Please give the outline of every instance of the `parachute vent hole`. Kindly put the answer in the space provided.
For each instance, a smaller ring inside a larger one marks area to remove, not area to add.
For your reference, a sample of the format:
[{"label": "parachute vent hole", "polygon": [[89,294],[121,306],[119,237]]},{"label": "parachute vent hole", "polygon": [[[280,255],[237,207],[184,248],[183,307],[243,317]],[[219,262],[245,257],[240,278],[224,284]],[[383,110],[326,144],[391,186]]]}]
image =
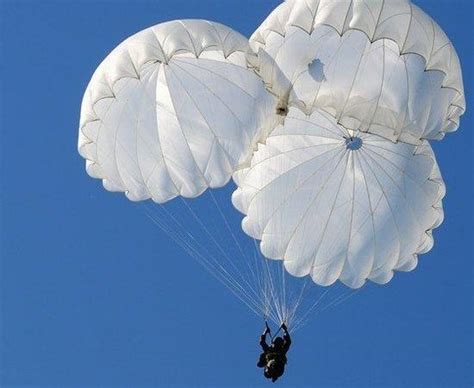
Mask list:
[{"label": "parachute vent hole", "polygon": [[360,149],[362,147],[363,143],[362,139],[358,137],[348,137],[350,138],[346,138],[346,149],[353,151]]}]

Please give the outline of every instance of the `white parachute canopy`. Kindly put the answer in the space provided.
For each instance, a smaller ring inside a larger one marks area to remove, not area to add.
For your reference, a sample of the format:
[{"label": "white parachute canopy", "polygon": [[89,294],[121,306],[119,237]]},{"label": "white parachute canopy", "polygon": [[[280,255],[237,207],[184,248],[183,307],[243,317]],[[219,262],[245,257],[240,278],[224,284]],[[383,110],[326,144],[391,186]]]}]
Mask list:
[{"label": "white parachute canopy", "polygon": [[199,20],[186,20],[163,23],[144,30],[127,39],[111,52],[94,73],[85,93],[81,111],[79,142],[79,152],[87,161],[87,171],[93,177],[102,179],[106,190],[125,192],[129,199],[136,201],[150,198],[161,203],[179,195],[186,197],[197,197],[207,188],[221,187],[227,183],[235,169],[249,158],[257,141],[267,134],[269,111],[274,109],[273,99],[266,91],[260,78],[246,67],[246,58],[249,52],[248,40],[236,32],[220,24]]},{"label": "white parachute canopy", "polygon": [[289,113],[284,125],[277,127],[253,156],[250,167],[237,172],[234,178],[240,187],[233,194],[233,204],[246,215],[242,228],[250,236],[261,241],[261,252],[268,258],[282,260],[288,272],[297,277],[310,275],[316,284],[327,286],[339,279],[349,287],[360,288],[367,279],[383,284],[392,278],[394,270],[409,271],[416,267],[418,254],[426,252],[433,246],[432,230],[443,221],[442,201],[445,189],[431,146],[426,142],[418,146],[400,143],[396,144],[379,136],[347,130],[327,113],[317,110],[309,117],[294,107]]},{"label": "white parachute canopy", "polygon": [[439,26],[427,15],[408,0],[288,0],[276,8],[250,39],[251,45],[259,57],[252,63],[266,83],[267,87],[283,101],[298,107],[309,115],[315,109],[325,110],[347,128],[377,134],[392,140],[421,145],[423,139],[441,139],[446,132],[454,131],[459,126],[459,118],[465,110],[465,102],[460,64],[454,47]]},{"label": "white parachute canopy", "polygon": [[[143,206],[148,216],[177,243],[224,284],[254,312],[278,323],[293,321],[293,330],[303,325],[309,312],[320,306],[321,298],[307,299],[309,285],[331,286],[339,280],[353,293],[369,280],[381,284],[389,282],[395,272],[415,269],[419,256],[433,247],[432,230],[442,223],[445,188],[429,139],[442,139],[445,133],[456,130],[465,107],[461,69],[455,49],[440,27],[428,16],[408,0],[287,0],[274,10],[249,40],[226,26],[202,20],[171,21],[148,28],[128,38],[112,51],[97,68],[86,90],[82,104],[78,147],[90,176],[101,179],[106,190],[124,192],[131,201],[156,201],[155,207]],[[205,190],[225,186],[232,176],[237,186],[230,203],[227,191]],[[239,237],[241,216],[232,218],[232,204],[245,215],[241,229],[253,239]],[[306,299],[311,304],[302,317],[296,315]],[[335,306],[347,297],[343,295],[328,303]],[[191,203],[183,198],[193,198],[205,194]],[[218,204],[221,193],[226,203]]]}]

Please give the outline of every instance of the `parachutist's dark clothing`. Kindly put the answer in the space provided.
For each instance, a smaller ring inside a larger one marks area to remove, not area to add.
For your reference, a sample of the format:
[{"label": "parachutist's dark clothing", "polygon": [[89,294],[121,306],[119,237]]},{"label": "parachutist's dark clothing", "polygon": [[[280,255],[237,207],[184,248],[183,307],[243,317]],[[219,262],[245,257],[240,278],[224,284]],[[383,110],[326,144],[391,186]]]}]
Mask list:
[{"label": "parachutist's dark clothing", "polygon": [[282,338],[280,337],[275,338],[270,345],[267,344],[266,339],[266,334],[261,335],[260,340],[260,346],[262,347],[263,351],[259,358],[257,365],[260,368],[265,368],[264,374],[266,378],[272,379],[273,382],[283,375],[285,366],[287,362],[286,354],[290,348],[291,342],[291,338],[287,330]]}]

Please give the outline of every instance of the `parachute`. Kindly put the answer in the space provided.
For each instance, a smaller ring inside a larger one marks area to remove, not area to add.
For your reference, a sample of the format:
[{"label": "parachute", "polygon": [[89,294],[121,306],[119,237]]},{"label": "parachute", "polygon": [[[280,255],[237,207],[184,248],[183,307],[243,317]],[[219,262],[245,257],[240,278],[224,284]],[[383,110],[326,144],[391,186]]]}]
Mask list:
[{"label": "parachute", "polygon": [[86,90],[82,105],[79,141],[79,152],[87,161],[87,171],[92,177],[102,179],[106,190],[125,192],[129,200],[138,201],[150,198],[159,203],[165,202],[179,195],[190,198],[200,195],[205,189],[221,187],[228,182],[233,172],[250,157],[256,142],[266,134],[268,110],[272,108],[272,98],[265,90],[258,76],[246,68],[246,55],[249,49],[247,39],[223,25],[199,20],[187,20],[164,23],[144,30],[127,39],[109,54],[95,72]]},{"label": "parachute", "polygon": [[[408,0],[287,0],[275,9],[249,39],[225,26],[204,20],[176,20],[152,26],[126,39],[105,58],[93,75],[82,101],[78,147],[90,176],[101,179],[106,190],[122,192],[139,206],[167,235],[208,270],[255,313],[278,323],[285,322],[295,330],[303,325],[311,313],[342,303],[368,281],[386,285],[397,271],[411,271],[417,266],[418,256],[433,248],[433,230],[442,223],[445,187],[430,141],[442,139],[446,133],[456,130],[465,108],[462,73],[455,49],[438,24]],[[328,291],[343,290],[328,301]]]},{"label": "parachute", "polygon": [[233,194],[233,204],[246,215],[242,225],[248,235],[261,241],[261,250],[265,257],[283,260],[286,269],[290,274],[300,277],[310,275],[315,283],[328,287],[338,279],[351,288],[360,288],[367,279],[383,284],[392,278],[394,270],[409,271],[416,267],[418,254],[430,250],[433,244],[432,230],[442,222],[443,214],[441,201],[446,191],[430,145],[426,142],[418,146],[400,143],[396,144],[379,136],[366,133],[354,134],[340,125],[327,113],[316,111],[309,117],[292,107],[284,124],[276,128],[254,155],[250,167],[237,172],[235,178],[239,187]]},{"label": "parachute", "polygon": [[419,144],[424,139],[441,139],[445,133],[453,131],[459,126],[459,118],[465,110],[465,103],[459,59],[452,44],[438,25],[427,15],[408,0],[374,1],[363,0],[345,1],[323,0],[291,0],[279,5],[250,38],[250,44],[260,59],[252,61],[270,89],[282,99],[302,110],[309,115],[315,108],[327,111],[347,128],[377,134],[391,140]]}]

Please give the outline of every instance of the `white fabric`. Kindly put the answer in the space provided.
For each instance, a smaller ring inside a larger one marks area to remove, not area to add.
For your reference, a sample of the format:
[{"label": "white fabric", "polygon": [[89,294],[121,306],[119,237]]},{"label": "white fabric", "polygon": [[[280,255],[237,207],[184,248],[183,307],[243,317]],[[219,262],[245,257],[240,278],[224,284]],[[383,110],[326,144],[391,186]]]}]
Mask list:
[{"label": "white fabric", "polygon": [[310,275],[315,283],[326,286],[339,280],[355,289],[369,280],[382,284],[389,282],[395,272],[415,269],[419,255],[433,248],[432,230],[443,221],[442,199],[446,190],[428,139],[441,139],[445,133],[455,130],[466,107],[459,59],[450,41],[436,23],[408,0],[289,0],[280,5],[255,32],[250,40],[222,25],[201,20],[172,21],[143,30],[124,41],[100,64],[87,87],[82,104],[78,147],[90,176],[101,179],[106,190],[123,192],[133,201],[150,199],[161,204],[177,196],[196,197],[208,188],[223,187],[232,175],[238,187],[231,198],[235,207],[246,215],[241,225],[247,234],[261,241],[262,254],[271,259],[282,260],[288,272],[299,277]]},{"label": "white fabric", "polygon": [[[283,260],[287,270],[294,276],[310,275],[317,284],[327,286],[338,280],[353,288],[361,287],[367,279],[380,283],[386,283],[392,278],[394,270],[411,271],[417,264],[417,255],[431,249],[433,242],[431,230],[443,221],[442,199],[445,189],[433,152],[427,141],[418,146],[401,143],[396,144],[379,136],[366,133],[354,133],[339,125],[331,115],[317,110],[309,116],[292,107],[284,124],[277,127],[253,156],[251,166],[235,173],[234,178],[239,187],[233,194],[233,205],[246,215],[242,223],[244,231],[252,237],[261,240],[261,251],[267,258]],[[349,149],[345,142],[352,137],[361,139],[362,144],[358,150]]]},{"label": "white fabric", "polygon": [[264,80],[268,88],[284,100],[310,114],[313,109],[323,109],[335,117],[347,127],[381,135],[392,140],[420,144],[423,139],[441,139],[446,132],[454,131],[459,125],[459,118],[465,110],[465,102],[460,64],[454,47],[439,26],[428,16],[408,0],[289,0],[277,7],[251,37],[251,47],[261,55],[253,64]]},{"label": "white fabric", "polygon": [[176,196],[195,197],[208,188],[221,187],[227,183],[235,169],[249,159],[255,145],[274,126],[268,121],[275,108],[273,99],[267,92],[261,79],[246,67],[246,57],[249,50],[247,38],[222,25],[200,20],[188,20],[163,23],[142,31],[127,39],[111,52],[94,73],[85,93],[81,111],[79,142],[79,152],[87,161],[87,171],[91,176],[102,179],[106,190],[126,192],[129,199],[137,201],[151,198],[157,202],[164,202]]}]

